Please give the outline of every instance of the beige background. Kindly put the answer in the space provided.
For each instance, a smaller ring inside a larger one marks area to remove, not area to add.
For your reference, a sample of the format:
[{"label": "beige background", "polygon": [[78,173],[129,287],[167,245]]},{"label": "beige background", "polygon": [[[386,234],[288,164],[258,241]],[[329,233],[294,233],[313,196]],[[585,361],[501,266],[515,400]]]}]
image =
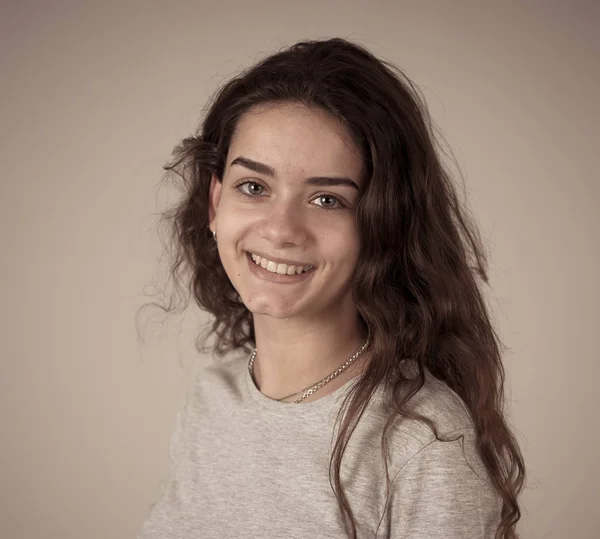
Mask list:
[{"label": "beige background", "polygon": [[471,206],[480,222],[492,255],[492,290],[487,291],[501,337],[511,349],[506,356],[511,416],[528,465],[529,481],[522,499],[525,512],[520,529],[524,538],[600,538],[596,507],[599,480],[598,392],[599,208],[598,3],[592,1],[448,2],[217,1],[55,2],[3,1],[0,19],[1,97],[0,285],[2,350],[0,380],[0,537],[8,539],[124,539],[134,537],[166,471],[168,442],[176,411],[196,366],[193,342],[197,312],[162,325],[158,320],[141,327],[143,342],[138,341],[134,319],[147,285],[158,277],[160,246],[155,227],[155,212],[169,199],[155,189],[172,146],[194,128],[208,95],[230,75],[276,48],[303,38],[345,36],[367,45],[373,52],[400,65],[421,87],[466,176]]}]

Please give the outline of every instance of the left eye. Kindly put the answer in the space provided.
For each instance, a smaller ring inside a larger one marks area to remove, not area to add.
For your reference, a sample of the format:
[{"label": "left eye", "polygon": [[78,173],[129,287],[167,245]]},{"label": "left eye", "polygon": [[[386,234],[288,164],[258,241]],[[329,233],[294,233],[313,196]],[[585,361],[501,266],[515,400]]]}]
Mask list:
[{"label": "left eye", "polygon": [[343,207],[341,203],[338,198],[331,195],[320,195],[314,200],[329,201],[333,201],[333,203],[327,202],[323,205],[318,204],[320,205],[319,206],[324,208],[327,209],[333,209],[339,206],[339,207]]}]

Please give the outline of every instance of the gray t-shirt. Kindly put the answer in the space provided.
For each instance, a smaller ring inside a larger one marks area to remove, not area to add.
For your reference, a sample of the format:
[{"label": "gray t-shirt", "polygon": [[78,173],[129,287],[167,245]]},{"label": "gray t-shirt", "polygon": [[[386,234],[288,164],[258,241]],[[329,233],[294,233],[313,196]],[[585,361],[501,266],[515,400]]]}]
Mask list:
[{"label": "gray t-shirt", "polygon": [[[332,393],[317,400],[298,404],[275,401],[260,393],[250,376],[246,356],[217,361],[201,370],[177,421],[170,448],[171,469],[137,539],[261,539],[270,538],[303,539],[311,538],[338,539],[346,537],[337,500],[330,484],[329,463],[339,426],[333,431],[336,414],[353,379]],[[382,393],[379,389],[351,437],[342,461],[341,480],[357,523],[358,538],[417,539],[433,538],[464,539],[493,538],[500,518],[501,503],[476,452],[473,424],[462,400],[444,384],[427,372],[426,384],[413,399],[415,409],[435,421],[442,435],[461,438],[454,442],[437,442],[430,429],[421,422],[404,420],[395,427],[391,438],[389,472],[392,483],[386,512],[385,474],[381,451],[381,432],[386,419],[381,407]]]}]

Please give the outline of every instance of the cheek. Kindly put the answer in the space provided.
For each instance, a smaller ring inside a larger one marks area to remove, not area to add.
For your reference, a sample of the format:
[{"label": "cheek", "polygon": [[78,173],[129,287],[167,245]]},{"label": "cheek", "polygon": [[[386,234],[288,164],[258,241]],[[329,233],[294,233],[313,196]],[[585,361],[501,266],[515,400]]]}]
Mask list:
[{"label": "cheek", "polygon": [[238,209],[234,202],[224,201],[219,209],[219,212],[217,216],[217,227],[220,227],[222,231],[221,235],[224,238],[235,241],[248,227],[251,223],[251,217]]},{"label": "cheek", "polygon": [[336,268],[342,271],[349,271],[355,267],[359,254],[359,242],[355,230],[349,228],[336,234],[328,234],[324,239],[322,246],[322,253],[325,260],[329,260]]}]

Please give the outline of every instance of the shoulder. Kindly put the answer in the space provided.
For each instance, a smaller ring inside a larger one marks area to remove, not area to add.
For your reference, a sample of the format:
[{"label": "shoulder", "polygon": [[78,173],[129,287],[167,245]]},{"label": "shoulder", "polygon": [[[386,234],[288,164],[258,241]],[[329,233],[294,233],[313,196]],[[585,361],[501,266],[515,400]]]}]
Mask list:
[{"label": "shoulder", "polygon": [[[460,397],[444,382],[435,378],[430,372],[425,370],[425,383],[407,403],[407,411],[430,420],[431,425],[420,419],[399,415],[393,419],[389,440],[393,470],[400,471],[423,451],[431,457],[436,456],[441,466],[443,459],[451,464],[457,455],[454,446],[461,448],[461,454],[470,455],[469,459],[485,474],[478,462],[477,441],[474,422],[466,405]],[[390,398],[381,391],[379,399]]]},{"label": "shoulder", "polygon": [[193,380],[191,391],[198,396],[198,393],[205,393],[212,396],[217,393],[237,391],[244,378],[245,371],[247,367],[247,362],[242,354],[230,355],[219,358],[211,357],[203,364],[196,374]]},{"label": "shoulder", "polygon": [[185,392],[177,415],[177,424],[182,428],[193,423],[201,416],[205,417],[213,411],[220,409],[227,398],[235,398],[240,394],[245,366],[243,357],[226,357],[218,359],[211,357],[197,365],[187,380]]},{"label": "shoulder", "polygon": [[499,521],[501,501],[491,482],[488,472],[479,454],[477,436],[470,412],[461,398],[444,383],[426,371],[426,381],[420,391],[411,399],[409,409],[431,419],[441,440],[436,437],[430,426],[421,421],[399,419],[391,441],[394,448],[391,505],[393,526],[399,537],[491,537]]},{"label": "shoulder", "polygon": [[220,381],[230,384],[238,379],[244,374],[247,367],[247,354],[239,353],[218,358],[212,357],[209,361],[199,373],[197,383],[201,384],[206,383],[211,384]]},{"label": "shoulder", "polygon": [[494,537],[501,518],[502,500],[496,491],[476,450],[474,431],[461,431],[461,437],[454,441],[433,441],[423,447],[405,462],[392,479],[389,501],[390,520],[394,538],[412,539],[427,537],[439,539],[480,538]]},{"label": "shoulder", "polygon": [[[474,430],[474,424],[471,414],[463,400],[444,382],[434,377],[429,371],[425,370],[425,383],[414,396],[407,403],[408,408],[412,413],[421,415],[431,420],[436,429],[439,436],[445,436],[457,432]],[[399,417],[395,424],[397,432],[414,439],[419,447],[423,447],[436,439],[435,434],[430,425],[421,420]]]}]

